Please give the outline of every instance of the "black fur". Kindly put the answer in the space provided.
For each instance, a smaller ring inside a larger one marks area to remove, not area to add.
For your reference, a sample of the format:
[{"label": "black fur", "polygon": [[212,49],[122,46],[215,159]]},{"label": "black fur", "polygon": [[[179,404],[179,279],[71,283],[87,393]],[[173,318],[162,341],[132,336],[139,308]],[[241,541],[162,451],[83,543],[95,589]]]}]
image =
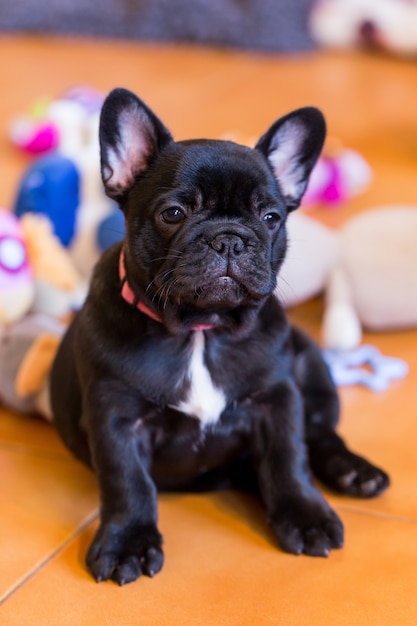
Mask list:
[{"label": "black fur", "polygon": [[[254,150],[228,142],[198,140],[175,143],[166,128],[136,96],[124,90],[114,90],[104,104],[100,129],[103,181],[108,194],[118,199],[126,218],[126,237],[123,243],[127,279],[136,298],[146,304],[162,321],[156,321],[122,299],[119,271],[120,244],[103,255],[94,272],[87,301],[64,337],[52,370],[51,395],[56,424],[65,443],[79,459],[95,469],[101,496],[101,523],[86,560],[95,580],[113,579],[121,584],[159,572],[163,563],[162,539],[157,527],[157,488],[171,490],[201,490],[230,487],[257,490],[265,505],[267,517],[282,548],[292,553],[325,556],[343,543],[343,525],[311,481],[310,468],[322,482],[343,493],[367,497],[383,492],[389,481],[385,473],[349,451],[335,430],[339,413],[337,394],[317,347],[298,331],[291,328],[273,292],[286,247],[285,221],[288,211],[298,207],[312,168],[320,152],[325,132],[323,117],[315,108],[301,109],[277,121],[261,139]],[[190,392],[188,369],[196,332],[204,334],[204,363],[214,385],[223,392],[226,404],[219,417],[202,426],[197,417],[178,410]],[[196,324],[210,325],[210,330],[192,330]]]}]

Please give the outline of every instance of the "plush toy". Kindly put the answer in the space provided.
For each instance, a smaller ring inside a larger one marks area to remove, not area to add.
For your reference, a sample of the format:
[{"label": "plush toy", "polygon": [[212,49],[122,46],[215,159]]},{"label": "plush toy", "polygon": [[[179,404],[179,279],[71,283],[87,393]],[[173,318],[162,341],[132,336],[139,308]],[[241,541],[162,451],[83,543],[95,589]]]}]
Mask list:
[{"label": "plush toy", "polygon": [[97,114],[101,108],[103,100],[102,94],[90,88],[81,86],[72,88],[65,93],[60,98],[52,100],[42,99],[37,101],[29,108],[28,112],[17,116],[10,125],[9,136],[13,144],[29,154],[42,154],[61,147],[65,153],[67,143],[72,144],[74,129],[76,134],[75,143],[79,142],[79,131],[88,131],[89,123],[89,116]]},{"label": "plush toy", "polygon": [[347,350],[357,347],[361,343],[362,327],[372,331],[392,330],[417,326],[417,206],[390,206],[366,211],[351,219],[337,232],[330,229],[301,212],[291,215],[288,221],[289,250],[278,280],[277,294],[286,306],[292,306],[322,291],[326,292],[322,334],[324,347],[337,350]]},{"label": "plush toy", "polygon": [[310,17],[310,30],[317,43],[323,46],[338,47],[370,46],[375,47],[387,52],[407,56],[415,56],[417,52],[417,0],[316,0],[313,6]]},{"label": "plush toy", "polygon": [[14,208],[14,212],[19,218],[28,213],[47,216],[54,228],[54,233],[63,245],[69,247],[74,238],[76,230],[76,216],[80,201],[80,179],[78,170],[72,160],[58,153],[51,153],[35,160],[28,168],[22,178],[18,190]]},{"label": "plush toy", "polygon": [[408,364],[401,359],[384,356],[380,352],[375,346],[369,345],[361,345],[354,349],[346,351],[332,350],[325,350],[323,354],[325,361],[326,361],[333,379],[336,385],[352,385],[360,384],[374,391],[384,391],[389,385],[392,380],[400,379],[406,376],[408,372]]},{"label": "plush toy", "polygon": [[43,100],[39,100],[32,105],[26,114],[20,115],[13,120],[9,129],[9,137],[14,145],[29,154],[40,154],[56,148],[59,143],[59,133],[57,128],[52,121],[48,119],[48,107],[49,103]]},{"label": "plush toy", "polygon": [[0,402],[13,410],[24,413],[36,412],[45,417],[50,416],[47,382],[52,361],[71,312],[80,306],[85,296],[86,289],[67,251],[53,234],[51,224],[45,216],[27,213],[20,220],[13,214],[5,210],[0,210]]},{"label": "plush toy", "polygon": [[371,169],[363,157],[356,150],[343,148],[338,141],[330,139],[326,143],[325,149],[313,169],[302,203],[305,208],[318,205],[330,208],[338,207],[351,198],[363,192],[370,182],[372,177]]},{"label": "plush toy", "polygon": [[28,213],[19,220],[16,216],[5,210],[0,209],[0,325],[16,322],[30,311],[44,314],[57,318],[66,317],[69,312],[79,307],[85,296],[86,288],[67,252],[53,234],[51,225],[46,217]]},{"label": "plush toy", "polygon": [[86,295],[87,286],[77,270],[68,252],[60,243],[58,239],[52,232],[52,225],[45,216],[27,213],[20,220],[26,244],[30,263],[32,268],[34,279],[34,298],[31,307],[31,311],[62,319],[66,318],[69,314],[80,307]]},{"label": "plush toy", "polygon": [[21,224],[17,218],[6,210],[0,209],[0,325],[18,319],[28,311],[33,302],[35,290],[33,272],[28,256],[27,246]]},{"label": "plush toy", "polygon": [[48,382],[51,365],[60,341],[66,326],[50,316],[30,314],[14,323],[0,327],[0,402],[9,408],[20,413],[37,413],[47,419],[51,419],[51,413],[49,401]]},{"label": "plush toy", "polygon": [[68,249],[75,265],[87,279],[101,252],[97,238],[98,225],[115,211],[115,205],[104,193],[100,173],[98,135],[99,110],[102,98],[83,89],[73,91],[64,98],[50,103],[47,110],[47,120],[57,129],[59,140],[56,150],[36,159],[24,174],[18,189],[14,210],[17,215],[21,216],[27,212],[43,214],[47,216],[53,225],[54,232]]}]

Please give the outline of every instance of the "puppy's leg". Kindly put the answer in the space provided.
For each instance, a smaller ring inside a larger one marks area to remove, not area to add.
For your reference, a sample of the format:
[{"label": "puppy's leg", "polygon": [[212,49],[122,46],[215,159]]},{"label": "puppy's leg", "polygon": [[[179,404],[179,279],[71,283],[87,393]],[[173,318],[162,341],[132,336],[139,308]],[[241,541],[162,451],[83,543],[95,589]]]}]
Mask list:
[{"label": "puppy's leg", "polygon": [[304,441],[304,426],[302,400],[298,388],[290,381],[280,383],[267,396],[258,398],[259,418],[255,420],[255,460],[257,467],[260,491],[266,507],[268,518],[282,548],[289,552],[297,554],[304,553],[313,556],[327,556],[331,549],[341,547],[343,543],[343,527],[341,521],[312,483],[308,468],[307,454]]},{"label": "puppy's leg", "polygon": [[356,497],[373,497],[383,492],[389,485],[389,478],[385,472],[362,457],[350,451],[343,440],[336,432],[340,409],[337,392],[327,367],[316,345],[309,338],[294,330],[294,342],[297,351],[296,364],[298,379],[303,395],[306,424],[306,438],[311,468],[319,480],[336,491]]},{"label": "puppy's leg", "polygon": [[91,467],[91,455],[85,430],[81,428],[79,422],[82,409],[82,401],[75,361],[73,357],[73,348],[74,324],[72,324],[64,336],[59,347],[50,375],[50,395],[55,425],[64,443],[79,460]]},{"label": "puppy's leg", "polygon": [[162,538],[157,528],[157,491],[149,473],[151,450],[147,432],[142,432],[142,425],[138,416],[143,415],[144,408],[140,400],[123,387],[111,381],[102,381],[90,388],[84,399],[83,423],[88,434],[93,464],[97,474],[101,499],[101,523],[87,555],[87,566],[97,581],[111,579],[122,585],[136,579],[142,574],[152,576],[160,570],[163,564]]}]

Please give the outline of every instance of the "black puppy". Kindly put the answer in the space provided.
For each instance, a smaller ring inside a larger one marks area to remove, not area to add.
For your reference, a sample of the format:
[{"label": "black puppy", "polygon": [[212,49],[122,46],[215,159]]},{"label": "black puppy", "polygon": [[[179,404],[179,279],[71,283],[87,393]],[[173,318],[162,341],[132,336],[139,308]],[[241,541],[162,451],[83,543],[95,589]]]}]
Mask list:
[{"label": "black puppy", "polygon": [[343,524],[311,482],[310,469],[322,482],[343,493],[367,497],[383,492],[389,481],[385,473],[349,451],[335,431],[339,409],[337,395],[317,347],[301,333],[291,328],[274,293],[276,275],[286,253],[286,216],[299,205],[310,173],[322,147],[326,127],[321,113],[312,107],[298,110],[275,122],[253,149],[228,142],[201,140],[176,142],[152,111],[131,92],[119,89],[111,92],[103,107],[100,128],[102,175],[107,194],[118,201],[126,219],[126,239],[103,255],[96,268],[86,303],[68,330],[55,361],[51,379],[51,397],[57,427],[65,443],[78,458],[95,468],[101,497],[101,524],[87,555],[87,565],[97,581],[112,579],[121,584],[158,572],[163,565],[162,538],[157,528],[157,489],[186,490],[239,487],[258,491],[265,505],[267,516],[281,547],[290,553],[323,556],[343,544]]}]

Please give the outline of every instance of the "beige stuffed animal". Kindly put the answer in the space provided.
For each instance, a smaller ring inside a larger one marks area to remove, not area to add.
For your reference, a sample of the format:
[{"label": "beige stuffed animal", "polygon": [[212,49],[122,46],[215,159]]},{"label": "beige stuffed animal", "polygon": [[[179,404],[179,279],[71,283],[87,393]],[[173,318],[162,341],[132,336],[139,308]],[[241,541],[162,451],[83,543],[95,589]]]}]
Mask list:
[{"label": "beige stuffed animal", "polygon": [[50,418],[48,391],[48,380],[51,364],[70,315],[80,305],[85,293],[85,288],[68,252],[54,235],[49,220],[44,216],[27,213],[19,220],[11,213],[0,209],[1,234],[0,241],[0,402],[18,412],[36,412]]},{"label": "beige stuffed animal", "polygon": [[289,250],[278,281],[277,293],[284,305],[291,306],[325,291],[325,309],[322,327],[322,340],[325,348],[340,350],[352,349],[361,343],[362,327],[372,331],[391,330],[417,326],[417,206],[390,206],[369,210],[350,220],[338,231],[334,231],[301,212],[291,215],[288,221]]},{"label": "beige stuffed animal", "polygon": [[52,363],[66,326],[51,316],[29,314],[12,324],[0,327],[0,402],[9,408],[20,413],[37,413],[48,419],[52,418],[49,400],[48,381]]},{"label": "beige stuffed animal", "polygon": [[417,52],[417,0],[316,0],[310,15],[310,29],[313,36],[320,45],[328,47],[343,47],[372,46],[388,52],[406,56],[415,56]]},{"label": "beige stuffed animal", "polygon": [[44,215],[27,213],[20,218],[20,223],[26,245],[28,258],[32,269],[34,280],[34,297],[30,308],[32,312],[48,315],[57,318],[63,318],[70,312],[79,307],[85,297],[86,287],[77,270],[67,250],[61,244],[58,238],[53,235],[51,222]]}]

